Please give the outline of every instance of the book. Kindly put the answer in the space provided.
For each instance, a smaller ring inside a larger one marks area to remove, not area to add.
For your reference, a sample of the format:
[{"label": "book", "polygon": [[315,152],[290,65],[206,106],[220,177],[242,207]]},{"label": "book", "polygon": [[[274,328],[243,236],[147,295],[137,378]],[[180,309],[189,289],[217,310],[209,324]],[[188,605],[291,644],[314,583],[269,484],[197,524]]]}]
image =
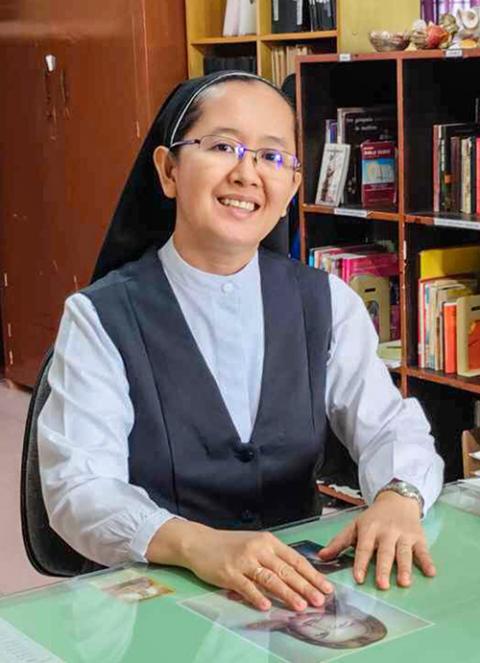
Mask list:
[{"label": "book", "polygon": [[480,137],[476,137],[475,162],[476,160],[475,183],[475,200],[474,213],[478,215],[480,214]]},{"label": "book", "polygon": [[388,368],[398,368],[401,364],[401,356],[402,348],[400,339],[396,339],[379,343],[377,353]]},{"label": "book", "polygon": [[[302,31],[303,26],[303,7],[301,13],[298,6],[297,0],[272,0],[272,33],[288,33]],[[302,21],[298,22],[299,16],[302,16]]]},{"label": "book", "polygon": [[222,36],[236,36],[239,34],[240,18],[240,0],[227,0],[225,10]]},{"label": "book", "polygon": [[256,4],[257,0],[240,0],[239,19],[238,35],[243,35],[256,34],[257,30],[256,19]]},{"label": "book", "polygon": [[447,373],[456,373],[457,369],[456,352],[457,352],[456,341],[456,329],[457,301],[452,302],[446,302],[443,306],[443,320],[444,356],[444,371]]},{"label": "book", "polygon": [[462,213],[469,214],[471,213],[471,140],[469,136],[465,138],[461,139],[461,173],[460,190],[461,194],[460,199],[460,210]]},{"label": "book", "polygon": [[344,189],[349,161],[350,151],[350,145],[337,143],[335,144],[325,144],[322,160],[315,200],[315,204],[334,206],[338,206]]},{"label": "book", "polygon": [[367,141],[361,144],[361,157],[362,161],[361,170],[361,200],[363,207],[372,207],[386,205],[393,205],[396,200],[396,171],[395,144],[391,141]]},{"label": "book", "polygon": [[480,295],[473,295],[459,298],[457,302],[457,374],[468,377],[480,375]]},{"label": "book", "polygon": [[452,140],[453,137],[461,138],[469,135],[475,132],[478,126],[475,122],[467,123],[451,123],[438,125],[438,141],[440,180],[440,211],[460,211],[452,208],[452,188],[454,185],[454,181],[452,170],[451,149],[453,145]]},{"label": "book", "polygon": [[390,303],[389,282],[387,278],[379,276],[365,275],[359,275],[352,278],[349,283],[350,287],[362,298],[379,337],[380,342],[390,341]]},{"label": "book", "polygon": [[343,204],[348,205],[361,205],[361,144],[368,140],[373,141],[391,141],[396,142],[397,125],[394,106],[359,107],[342,107],[337,109],[337,130],[338,142],[351,145],[350,160],[346,183]]},{"label": "book", "polygon": [[464,274],[480,272],[480,245],[463,245],[465,246],[429,249],[423,250],[419,252],[419,277],[422,279],[429,279],[458,274]]},{"label": "book", "polygon": [[337,119],[327,119],[325,122],[325,143],[337,143]]}]

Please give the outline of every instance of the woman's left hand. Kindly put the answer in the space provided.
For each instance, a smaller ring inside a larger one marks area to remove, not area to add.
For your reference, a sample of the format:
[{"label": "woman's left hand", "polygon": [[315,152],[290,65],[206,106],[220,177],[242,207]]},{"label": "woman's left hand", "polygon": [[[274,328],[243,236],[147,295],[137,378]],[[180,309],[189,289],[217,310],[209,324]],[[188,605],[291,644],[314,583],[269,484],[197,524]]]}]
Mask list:
[{"label": "woman's left hand", "polygon": [[411,583],[412,561],[420,568],[425,576],[432,577],[437,573],[429,552],[420,518],[420,508],[416,499],[403,497],[391,491],[387,491],[378,495],[373,504],[336,536],[329,543],[319,554],[320,558],[327,561],[334,558],[351,546],[355,546],[355,557],[353,574],[357,583],[363,583],[371,560],[376,550],[376,581],[378,588],[387,590],[390,586],[390,577],[394,560],[397,564],[397,582],[399,586],[408,587]]}]

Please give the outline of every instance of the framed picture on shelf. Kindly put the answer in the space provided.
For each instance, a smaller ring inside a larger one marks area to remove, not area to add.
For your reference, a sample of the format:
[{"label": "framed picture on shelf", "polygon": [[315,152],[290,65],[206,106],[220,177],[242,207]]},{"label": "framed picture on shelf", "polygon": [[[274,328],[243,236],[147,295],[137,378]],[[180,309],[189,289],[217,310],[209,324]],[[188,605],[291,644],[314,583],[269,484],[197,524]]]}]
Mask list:
[{"label": "framed picture on shelf", "polygon": [[317,190],[315,200],[315,204],[322,205],[326,205],[335,207],[339,204],[345,185],[349,162],[350,152],[350,145],[346,144],[332,143],[325,144],[318,182]]}]

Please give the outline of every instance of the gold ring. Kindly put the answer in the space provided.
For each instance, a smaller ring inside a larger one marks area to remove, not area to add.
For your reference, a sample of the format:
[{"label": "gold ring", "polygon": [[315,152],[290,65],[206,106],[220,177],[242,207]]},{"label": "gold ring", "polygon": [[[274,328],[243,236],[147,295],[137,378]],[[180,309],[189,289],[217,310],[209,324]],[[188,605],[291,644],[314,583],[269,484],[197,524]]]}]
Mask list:
[{"label": "gold ring", "polygon": [[258,576],[263,572],[264,568],[263,566],[258,566],[253,573],[252,576],[253,581],[256,582],[258,581]]}]

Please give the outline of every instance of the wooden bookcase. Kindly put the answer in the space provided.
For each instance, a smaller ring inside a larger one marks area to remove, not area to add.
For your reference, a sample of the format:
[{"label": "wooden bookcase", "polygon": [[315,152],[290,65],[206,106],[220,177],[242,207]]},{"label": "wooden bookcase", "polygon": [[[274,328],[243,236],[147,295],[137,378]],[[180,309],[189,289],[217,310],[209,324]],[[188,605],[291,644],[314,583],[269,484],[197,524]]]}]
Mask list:
[{"label": "wooden bookcase", "polygon": [[283,45],[309,43],[315,53],[335,52],[337,48],[337,31],[303,32],[272,34],[271,0],[257,0],[257,34],[235,37],[223,37],[222,34],[226,0],[185,0],[189,71],[189,77],[203,76],[203,60],[206,55],[232,56],[243,55],[257,55],[257,73],[267,78],[272,78],[271,49],[276,45]]},{"label": "wooden bookcase", "polygon": [[[437,371],[419,369],[417,365],[417,301],[418,253],[423,249],[480,242],[480,217],[437,213],[432,212],[432,125],[437,123],[474,121],[475,97],[480,97],[480,49],[472,49],[451,57],[442,51],[424,51],[355,55],[316,55],[300,57],[297,61],[297,107],[300,123],[300,158],[303,164],[304,178],[300,193],[300,227],[302,258],[306,258],[310,247],[340,241],[359,242],[384,239],[393,241],[399,253],[401,310],[402,366],[393,374],[404,395],[418,397],[428,415],[441,452],[447,462],[446,479],[453,479],[462,475],[461,432],[473,426],[475,400],[480,399],[480,378],[466,378]],[[324,143],[324,120],[336,116],[336,108],[344,106],[370,106],[383,103],[394,104],[397,109],[398,131],[398,204],[395,209],[330,209],[313,204]]]}]

